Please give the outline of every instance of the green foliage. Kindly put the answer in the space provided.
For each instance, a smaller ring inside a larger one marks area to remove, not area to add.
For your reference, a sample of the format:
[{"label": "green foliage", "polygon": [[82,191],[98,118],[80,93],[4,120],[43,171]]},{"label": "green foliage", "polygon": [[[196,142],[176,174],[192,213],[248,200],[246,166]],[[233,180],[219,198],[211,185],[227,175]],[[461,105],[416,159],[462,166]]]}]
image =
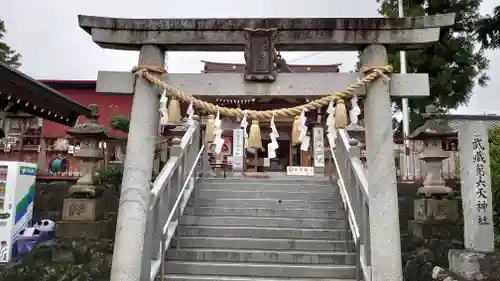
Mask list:
[{"label": "green foliage", "polygon": [[77,240],[59,240],[51,241],[39,244],[32,252],[22,256],[22,263],[12,264],[3,270],[0,270],[0,281],[101,281],[105,281],[109,280],[111,265],[111,260],[113,249],[113,242],[107,239],[97,240],[93,240],[82,238]]},{"label": "green foliage", "polygon": [[110,127],[116,130],[123,131],[121,132],[127,133],[129,132],[130,120],[130,118],[129,117],[121,116],[113,116],[110,121]]},{"label": "green foliage", "polygon": [[97,170],[94,175],[94,183],[98,185],[104,185],[120,183],[122,179],[123,175],[123,166],[111,166],[113,167],[109,167]]},{"label": "green foliage", "polygon": [[493,14],[488,15],[480,20],[477,24],[477,31],[478,39],[482,45],[483,48],[488,49],[493,49],[500,48],[500,5],[494,8]]},{"label": "green foliage", "polygon": [[[409,100],[411,127],[415,128],[423,124],[423,120],[420,114],[425,112],[425,106],[432,103],[436,104],[444,110],[455,108],[466,103],[469,99],[473,88],[477,82],[483,87],[489,79],[485,72],[489,63],[482,50],[476,50],[474,45],[478,39],[474,24],[480,19],[479,8],[481,1],[477,0],[466,1],[462,0],[453,1],[443,0],[404,0],[405,16],[420,16],[454,12],[456,16],[456,24],[452,27],[441,30],[439,42],[421,49],[407,52],[407,73],[429,73],[431,96],[423,98]],[[379,11],[381,15],[391,17],[398,17],[397,0],[377,0],[381,5]],[[389,50],[389,61],[394,67],[396,72],[400,72],[399,52]]]},{"label": "green foliage", "polygon": [[500,249],[500,126],[490,130],[489,138],[490,146],[490,162],[491,176],[492,198],[493,204],[495,225],[496,235],[496,246],[499,251]]},{"label": "green foliage", "polygon": [[3,20],[0,19],[0,61],[14,68],[17,68],[21,66],[20,59],[21,59],[21,55],[14,50],[10,48],[10,46],[5,43],[4,40],[5,33],[7,32],[5,25]]}]

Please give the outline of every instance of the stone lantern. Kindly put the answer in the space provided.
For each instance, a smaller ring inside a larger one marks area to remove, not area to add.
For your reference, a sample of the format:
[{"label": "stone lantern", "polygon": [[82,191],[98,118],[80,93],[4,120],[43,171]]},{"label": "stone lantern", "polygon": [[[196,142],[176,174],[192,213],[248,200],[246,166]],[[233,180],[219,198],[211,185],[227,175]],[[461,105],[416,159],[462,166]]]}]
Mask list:
[{"label": "stone lantern", "polygon": [[98,192],[94,183],[94,173],[97,166],[98,162],[104,158],[102,150],[99,146],[100,141],[105,140],[109,138],[104,128],[98,124],[97,120],[99,116],[98,111],[98,106],[94,104],[90,104],[88,107],[92,110],[92,116],[88,117],[86,122],[82,124],[77,124],[75,127],[68,131],[68,134],[80,140],[80,149],[74,153],[74,156],[79,158],[81,161],[80,167],[81,175],[76,184],[69,188],[69,192],[72,197],[95,197]]},{"label": "stone lantern", "polygon": [[442,161],[449,158],[449,153],[442,148],[442,140],[449,137],[454,137],[457,135],[445,120],[437,118],[437,107],[433,105],[428,105],[426,108],[426,120],[425,124],[415,130],[409,137],[409,139],[423,141],[424,145],[424,148],[420,159],[424,161],[426,174],[423,184],[423,186],[418,189],[417,194],[429,197],[435,196],[452,195],[454,191],[446,185],[441,173],[441,169]]}]

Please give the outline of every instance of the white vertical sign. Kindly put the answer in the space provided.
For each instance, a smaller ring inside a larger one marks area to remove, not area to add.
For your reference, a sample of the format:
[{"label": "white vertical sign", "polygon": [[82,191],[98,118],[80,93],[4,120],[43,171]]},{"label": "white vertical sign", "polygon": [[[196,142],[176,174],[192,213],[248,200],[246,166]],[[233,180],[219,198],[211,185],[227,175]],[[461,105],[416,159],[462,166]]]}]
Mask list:
[{"label": "white vertical sign", "polygon": [[325,156],[324,149],[324,131],[322,127],[314,127],[313,130],[314,153],[314,167],[324,167],[324,160]]},{"label": "white vertical sign", "polygon": [[462,201],[464,216],[464,240],[465,248],[475,251],[486,252],[490,252],[494,251],[494,239],[492,199],[489,152],[488,131],[487,125],[482,122],[468,121],[459,128],[459,133],[461,181]]},{"label": "white vertical sign", "polygon": [[243,171],[243,167],[244,145],[244,133],[243,129],[233,129],[233,152],[232,163],[233,171]]}]

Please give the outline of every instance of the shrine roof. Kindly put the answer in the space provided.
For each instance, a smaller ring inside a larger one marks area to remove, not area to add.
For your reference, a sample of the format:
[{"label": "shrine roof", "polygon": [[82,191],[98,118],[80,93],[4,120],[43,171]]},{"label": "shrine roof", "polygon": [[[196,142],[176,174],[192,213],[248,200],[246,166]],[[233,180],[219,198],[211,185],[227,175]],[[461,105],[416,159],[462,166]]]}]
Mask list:
[{"label": "shrine roof", "polygon": [[95,89],[97,81],[95,80],[63,80],[45,79],[41,79],[40,82],[48,86],[53,88],[80,89]]},{"label": "shrine roof", "polygon": [[72,126],[76,123],[79,116],[90,116],[92,111],[88,108],[72,100],[61,93],[17,70],[10,67],[5,64],[0,62],[0,98],[4,101],[9,101],[13,102],[10,110],[19,110],[31,114],[35,116],[68,126]]},{"label": "shrine roof", "polygon": [[[339,66],[342,64],[327,64],[317,65],[295,64],[286,64],[293,72],[300,73],[335,73],[339,72]],[[237,63],[214,62],[201,60],[205,64],[204,69],[204,73],[228,72],[232,72],[243,73],[245,70],[245,64]]]}]

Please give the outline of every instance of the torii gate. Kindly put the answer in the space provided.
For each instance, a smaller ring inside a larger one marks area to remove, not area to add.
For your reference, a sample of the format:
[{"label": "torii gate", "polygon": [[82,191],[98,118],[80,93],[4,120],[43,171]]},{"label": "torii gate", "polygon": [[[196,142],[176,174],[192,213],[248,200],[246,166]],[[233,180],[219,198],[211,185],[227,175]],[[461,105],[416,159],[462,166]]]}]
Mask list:
[{"label": "torii gate", "polygon": [[[247,64],[245,75],[231,73],[215,74],[163,74],[158,77],[174,87],[198,97],[214,95],[230,97],[241,96],[299,96],[312,98],[345,89],[360,77],[361,73],[310,73],[306,74],[286,73],[277,74],[273,72],[274,45],[279,51],[362,51],[361,61],[363,67],[385,66],[388,62],[386,48],[402,50],[416,49],[439,40],[440,28],[454,24],[454,13],[415,18],[352,18],[346,19],[334,18],[200,19],[127,19],[79,16],[79,25],[92,36],[93,41],[104,48],[127,50],[140,50],[139,65],[164,68],[165,51],[244,51]],[[368,93],[365,101],[366,141],[368,164],[367,179],[369,184],[372,279],[377,281],[402,280],[399,218],[392,136],[392,117],[390,96],[413,97],[429,95],[428,74],[393,74],[389,83],[379,79],[355,94],[360,95]],[[120,202],[112,270],[112,281],[139,281],[140,269],[146,224],[155,141],[159,119],[158,104],[159,89],[144,79],[126,72],[98,72],[97,92],[134,94]]]}]

